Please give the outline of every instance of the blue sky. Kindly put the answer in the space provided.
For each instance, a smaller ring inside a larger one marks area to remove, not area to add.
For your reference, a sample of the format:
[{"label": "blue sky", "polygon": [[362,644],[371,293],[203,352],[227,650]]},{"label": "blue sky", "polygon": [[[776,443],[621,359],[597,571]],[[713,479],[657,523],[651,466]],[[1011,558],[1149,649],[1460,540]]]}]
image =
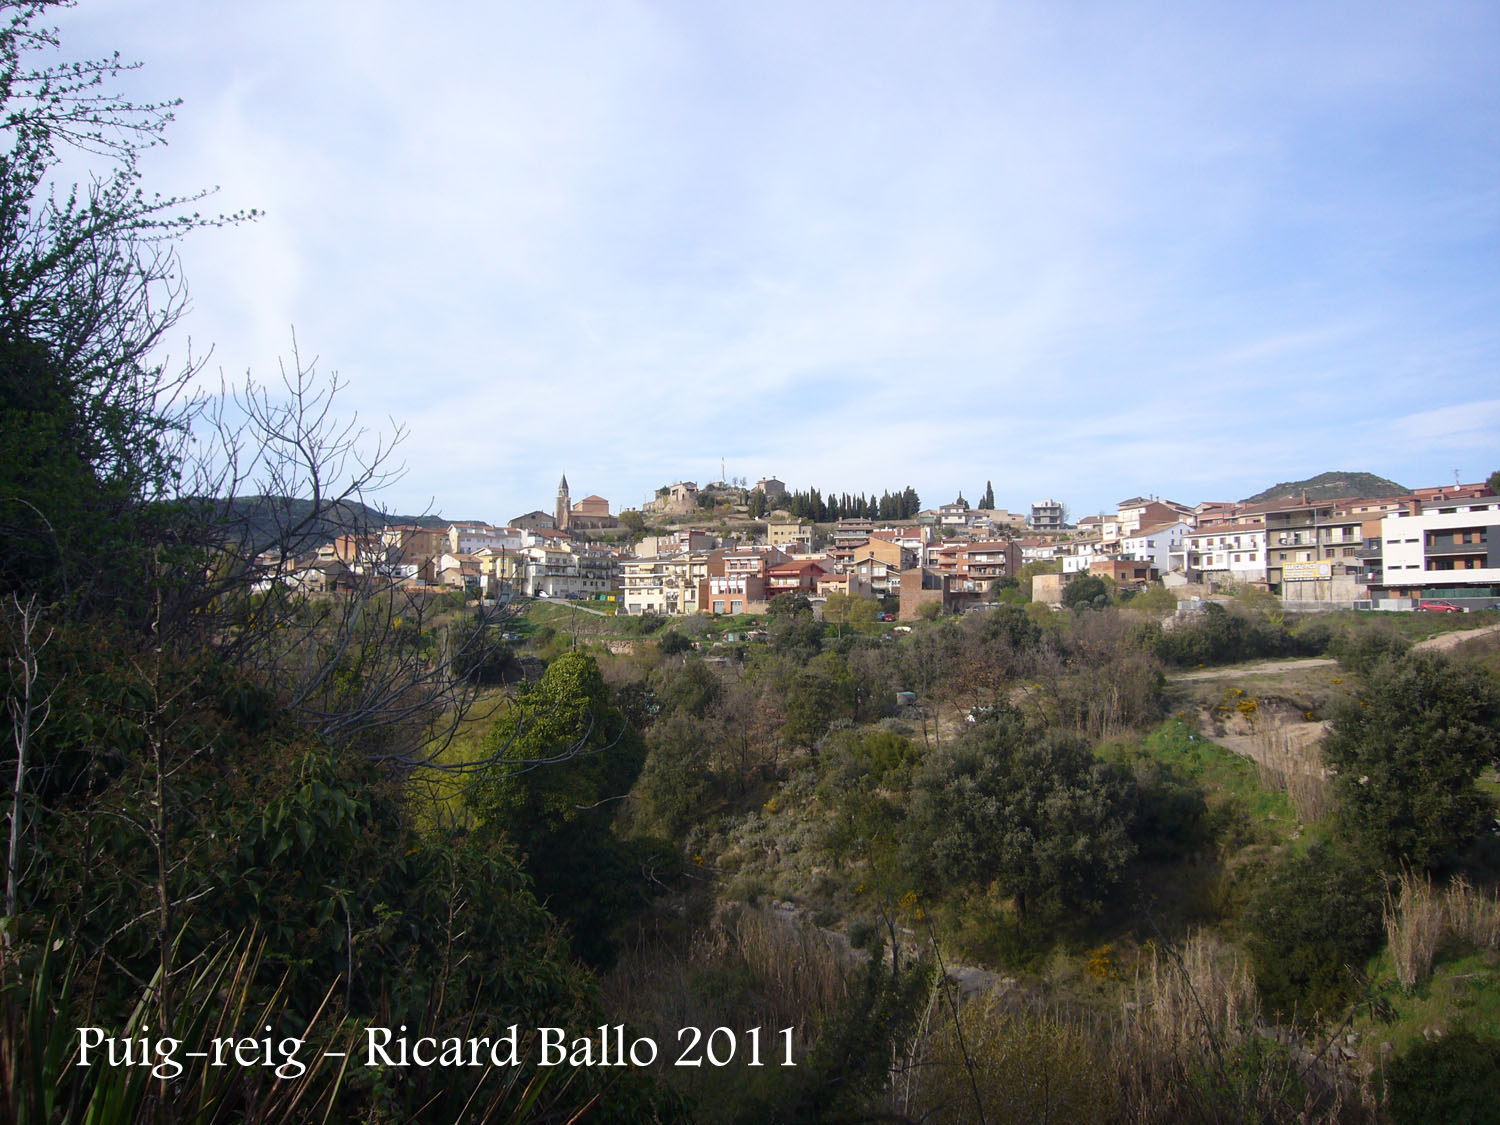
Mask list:
[{"label": "blue sky", "polygon": [[153,189],[219,185],[221,207],[263,209],[258,223],[192,235],[181,250],[194,305],[181,330],[228,375],[272,376],[292,341],[347,381],[341,407],[375,428],[405,424],[407,476],[383,497],[393,509],[499,520],[550,504],[559,474],[622,508],[675,480],[775,474],[792,486],[850,492],[915,487],[929,505],[993,485],[1002,507],[1055,495],[1080,515],[1147,492],[1182,500],[1231,499],[1326,469],[1371,470],[1411,486],[1482,478],[1500,465],[1500,13],[1496,4],[448,3],[418,15],[410,4],[88,0],[58,20],[71,53],[119,52],[146,64],[128,82],[138,96],[185,98],[169,140],[145,165]]}]

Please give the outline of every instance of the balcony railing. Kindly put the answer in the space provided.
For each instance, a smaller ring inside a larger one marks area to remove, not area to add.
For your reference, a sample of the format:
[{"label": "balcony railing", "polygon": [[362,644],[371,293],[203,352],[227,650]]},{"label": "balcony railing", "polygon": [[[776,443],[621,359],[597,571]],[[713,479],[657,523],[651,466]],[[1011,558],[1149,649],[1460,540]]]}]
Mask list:
[{"label": "balcony railing", "polygon": [[1480,543],[1466,543],[1460,544],[1452,542],[1451,537],[1446,538],[1435,543],[1426,544],[1424,548],[1425,554],[1429,556],[1455,556],[1470,555],[1482,557],[1488,555],[1488,544],[1487,537],[1481,539]]}]

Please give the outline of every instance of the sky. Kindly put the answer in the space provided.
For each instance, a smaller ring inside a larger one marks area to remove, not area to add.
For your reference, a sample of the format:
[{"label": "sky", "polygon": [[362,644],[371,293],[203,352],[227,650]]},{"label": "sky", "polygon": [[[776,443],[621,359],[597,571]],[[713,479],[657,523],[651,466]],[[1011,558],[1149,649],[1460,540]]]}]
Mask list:
[{"label": "sky", "polygon": [[619,510],[678,480],[776,476],[791,487],[866,493],[914,486],[928,506],[993,490],[1012,511],[1053,496],[1077,517],[1135,495],[1226,501],[1327,470],[1372,471],[1410,487],[1484,479],[1500,462],[1500,8],[1493,3],[1307,3],[647,2],[449,3],[89,0],[55,15],[68,56],[120,54],[144,64],[120,83],[133,97],[184,99],[164,146],[143,161],[148,188],[169,193],[215,186],[214,209],[263,211],[257,222],[190,234],[179,250],[192,301],[171,343],[176,355],[213,349],[206,377],[271,381],[296,354],[343,381],[335,409],[379,435],[401,426],[405,475],[377,498],[393,511],[498,521],[551,504],[564,471],[575,499],[597,492]]}]

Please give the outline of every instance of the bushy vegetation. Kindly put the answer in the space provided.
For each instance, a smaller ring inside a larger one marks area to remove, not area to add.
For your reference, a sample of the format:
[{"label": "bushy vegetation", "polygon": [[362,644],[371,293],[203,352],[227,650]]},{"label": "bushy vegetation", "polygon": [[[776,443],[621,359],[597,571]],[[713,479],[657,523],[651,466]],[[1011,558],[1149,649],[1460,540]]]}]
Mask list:
[{"label": "bushy vegetation", "polygon": [[1343,1011],[1364,983],[1359,969],[1379,945],[1383,934],[1381,910],[1382,886],[1378,871],[1366,859],[1338,848],[1318,844],[1303,852],[1286,852],[1263,870],[1243,916],[1257,982],[1267,1004],[1281,1016],[1335,1016]]},{"label": "bushy vegetation", "polygon": [[1456,663],[1436,653],[1418,652],[1397,659],[1383,658],[1368,669],[1365,691],[1337,711],[1325,748],[1340,799],[1341,819],[1351,833],[1393,864],[1405,862],[1431,870],[1451,865],[1477,835],[1483,816],[1493,808],[1475,784],[1481,771],[1500,759],[1500,691],[1493,677],[1480,669]]},{"label": "bushy vegetation", "polygon": [[1211,602],[1205,604],[1195,619],[1175,623],[1172,629],[1151,628],[1141,633],[1141,638],[1164,663],[1180,667],[1220,664],[1248,659],[1321,655],[1327,648],[1332,636],[1316,619],[1296,626],[1279,617],[1231,609]]}]

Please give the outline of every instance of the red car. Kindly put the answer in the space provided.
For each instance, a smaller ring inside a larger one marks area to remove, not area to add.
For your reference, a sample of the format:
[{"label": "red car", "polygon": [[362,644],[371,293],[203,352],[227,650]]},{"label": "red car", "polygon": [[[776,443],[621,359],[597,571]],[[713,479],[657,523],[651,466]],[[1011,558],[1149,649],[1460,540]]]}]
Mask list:
[{"label": "red car", "polygon": [[1461,608],[1447,602],[1441,601],[1425,601],[1418,604],[1418,610],[1424,611],[1448,613],[1455,612],[1465,612]]}]

